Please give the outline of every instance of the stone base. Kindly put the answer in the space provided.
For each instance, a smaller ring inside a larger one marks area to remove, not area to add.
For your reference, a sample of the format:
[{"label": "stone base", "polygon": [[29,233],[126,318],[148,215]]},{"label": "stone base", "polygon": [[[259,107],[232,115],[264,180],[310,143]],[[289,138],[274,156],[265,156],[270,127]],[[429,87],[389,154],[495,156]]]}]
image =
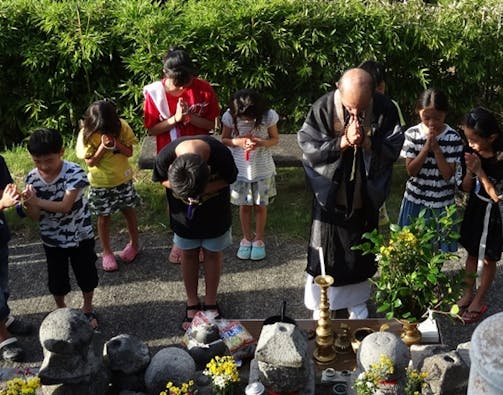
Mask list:
[{"label": "stone base", "polygon": [[[315,370],[315,366],[313,361],[309,359],[306,364],[308,369],[307,370],[307,379],[304,388],[297,395],[315,395],[316,393],[315,389],[316,379]],[[250,363],[249,375],[249,379],[248,383],[252,383],[255,382],[260,381],[259,376],[259,370],[257,361],[253,358]]]}]

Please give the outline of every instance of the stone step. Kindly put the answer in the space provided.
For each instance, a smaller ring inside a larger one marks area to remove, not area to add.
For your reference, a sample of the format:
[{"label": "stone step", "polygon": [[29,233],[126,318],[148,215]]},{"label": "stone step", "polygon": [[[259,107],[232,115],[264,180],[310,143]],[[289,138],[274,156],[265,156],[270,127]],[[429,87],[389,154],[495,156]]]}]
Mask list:
[{"label": "stone step", "polygon": [[[278,145],[272,147],[273,158],[277,167],[296,167],[301,166],[302,151],[301,150],[297,143],[297,134],[280,134]],[[154,136],[146,136],[143,140],[138,161],[138,165],[140,169],[152,169],[153,167],[156,153],[156,144]],[[216,138],[220,140],[220,135],[212,135]]]}]

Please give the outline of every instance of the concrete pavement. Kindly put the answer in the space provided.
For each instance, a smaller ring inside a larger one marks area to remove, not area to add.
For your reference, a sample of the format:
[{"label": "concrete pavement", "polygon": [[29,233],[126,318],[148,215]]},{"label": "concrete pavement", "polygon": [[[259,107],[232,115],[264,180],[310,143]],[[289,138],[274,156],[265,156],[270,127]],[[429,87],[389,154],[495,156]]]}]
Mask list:
[{"label": "concrete pavement", "polygon": [[[95,307],[99,317],[100,329],[105,341],[121,333],[126,333],[137,336],[149,346],[152,355],[165,346],[180,342],[183,333],[179,327],[184,315],[185,294],[178,265],[169,264],[167,260],[172,236],[166,232],[158,233],[146,232],[141,235],[143,250],[132,264],[121,264],[118,272],[108,273],[101,270],[101,260],[98,260],[100,283],[95,293]],[[306,243],[302,241],[291,242],[271,235],[266,241],[268,255],[265,260],[257,262],[238,260],[235,256],[238,241],[235,236],[235,245],[225,252],[224,269],[219,290],[219,303],[226,318],[247,319],[260,319],[279,314],[283,298],[287,301],[287,315],[296,318],[310,318],[311,314],[303,305],[304,271],[306,256]],[[38,328],[44,317],[55,308],[54,302],[47,289],[47,274],[43,249],[38,239],[32,240],[21,234],[15,234],[10,245],[10,273],[11,293],[10,306],[14,314],[33,323]],[[464,326],[447,318],[439,317],[439,323],[443,342],[453,348],[459,343],[469,341],[476,324]],[[0,368],[25,367],[39,367],[43,359],[42,349],[39,343],[38,332],[34,336],[19,338],[27,353],[26,363],[18,364],[0,362]],[[495,283],[489,293],[487,303],[489,308],[486,317],[503,310],[501,290],[503,282],[502,265],[499,261]],[[68,306],[78,308],[81,304],[81,294],[73,281],[73,289],[68,298]],[[126,244],[126,233],[113,235],[114,246],[117,252]],[[461,260],[446,266],[446,270],[458,270],[465,262]],[[204,292],[204,282],[200,281],[200,295]]]}]

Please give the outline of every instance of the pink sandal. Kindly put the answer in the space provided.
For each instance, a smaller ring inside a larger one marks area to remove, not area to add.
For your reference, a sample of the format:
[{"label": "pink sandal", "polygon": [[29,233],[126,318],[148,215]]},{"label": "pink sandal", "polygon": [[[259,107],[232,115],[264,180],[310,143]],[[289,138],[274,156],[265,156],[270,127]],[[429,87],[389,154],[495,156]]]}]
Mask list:
[{"label": "pink sandal", "polygon": [[126,246],[119,254],[120,259],[125,262],[131,262],[136,258],[139,251],[134,248],[130,242]]},{"label": "pink sandal", "polygon": [[118,265],[116,261],[115,256],[112,254],[103,254],[102,257],[102,262],[103,270],[109,272],[117,271],[118,269]]}]

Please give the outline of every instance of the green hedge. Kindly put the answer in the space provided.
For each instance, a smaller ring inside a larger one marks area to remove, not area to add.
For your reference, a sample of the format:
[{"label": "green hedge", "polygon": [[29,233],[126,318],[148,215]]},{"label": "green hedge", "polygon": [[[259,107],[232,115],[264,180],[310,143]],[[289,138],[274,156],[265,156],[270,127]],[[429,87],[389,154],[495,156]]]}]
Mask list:
[{"label": "green hedge", "polygon": [[118,103],[122,114],[133,126],[138,134],[142,133],[142,86],[160,77],[162,68],[161,59],[170,45],[185,45],[197,62],[201,76],[214,84],[223,108],[232,92],[245,86],[261,90],[283,117],[282,132],[294,132],[299,128],[313,100],[331,88],[343,70],[371,57],[389,66],[388,93],[400,103],[409,122],[416,122],[412,107],[418,95],[428,85],[446,90],[453,102],[449,121],[454,124],[473,104],[482,104],[499,112],[503,109],[501,82],[503,78],[503,40],[501,36],[503,6],[500,0],[439,1],[435,6],[418,1],[348,0],[327,1],[301,0],[198,0],[153,2],[145,0],[61,0],[0,0],[0,146],[18,142],[35,126],[44,125],[56,127],[66,134],[73,134],[87,105],[96,98],[111,97]]}]

